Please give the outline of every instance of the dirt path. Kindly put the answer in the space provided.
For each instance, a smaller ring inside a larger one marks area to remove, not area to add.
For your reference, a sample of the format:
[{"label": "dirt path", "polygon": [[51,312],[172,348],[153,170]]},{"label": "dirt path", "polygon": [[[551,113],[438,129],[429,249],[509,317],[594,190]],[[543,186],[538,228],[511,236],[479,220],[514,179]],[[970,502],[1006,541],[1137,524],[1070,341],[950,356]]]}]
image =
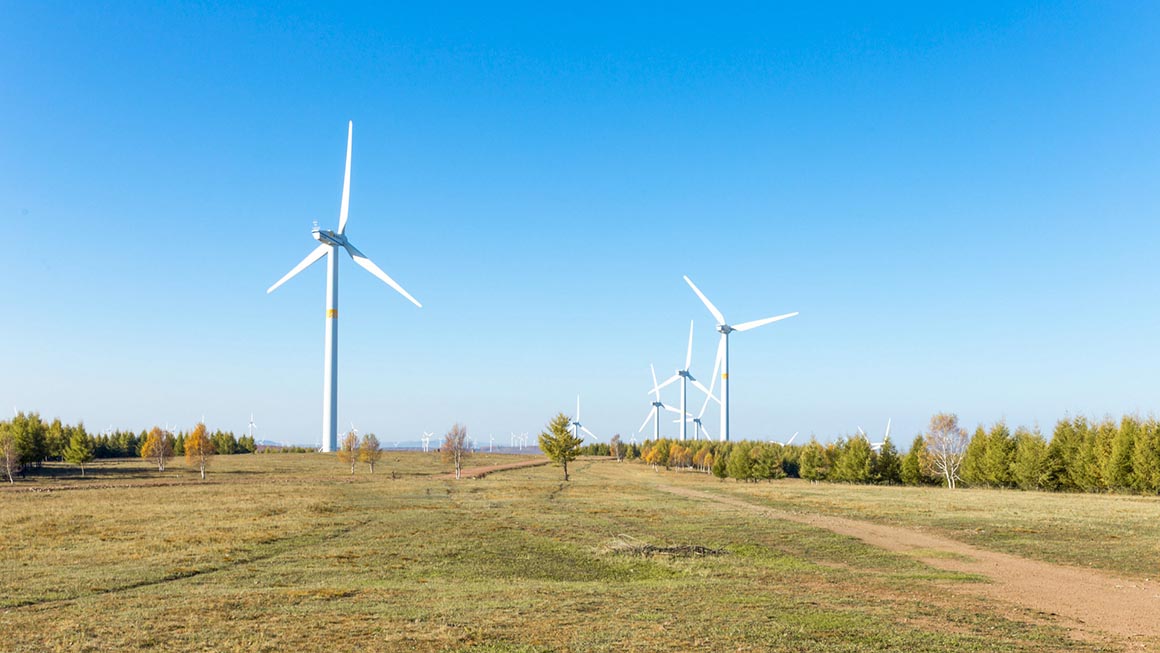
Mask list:
[{"label": "dirt path", "polygon": [[[490,473],[521,468],[540,466],[548,464],[550,461],[546,458],[541,459],[530,460],[513,463],[508,463],[504,464],[461,469],[461,478],[466,478],[475,479],[482,478]],[[454,473],[438,475],[434,478],[444,479],[454,479]]]},{"label": "dirt path", "polygon": [[1134,580],[1114,577],[1098,571],[1052,564],[982,549],[957,541],[904,528],[817,514],[793,513],[757,505],[738,498],[718,495],[687,488],[664,486],[662,490],[678,495],[760,513],[769,517],[809,525],[856,538],[874,546],[912,556],[933,567],[988,577],[992,583],[960,584],[954,591],[974,594],[1062,617],[1074,636],[1082,638],[1100,633],[1111,634],[1138,649],[1158,645],[1160,636],[1160,584],[1156,579]]}]

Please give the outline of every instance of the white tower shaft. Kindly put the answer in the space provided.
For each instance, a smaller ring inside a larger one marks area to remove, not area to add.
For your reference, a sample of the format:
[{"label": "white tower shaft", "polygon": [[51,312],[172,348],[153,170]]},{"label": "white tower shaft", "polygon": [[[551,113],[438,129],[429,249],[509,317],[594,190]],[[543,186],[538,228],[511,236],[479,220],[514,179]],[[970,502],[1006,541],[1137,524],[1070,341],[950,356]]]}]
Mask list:
[{"label": "white tower shaft", "polygon": [[337,451],[337,425],[338,421],[337,408],[338,386],[338,335],[337,331],[338,313],[338,248],[330,247],[327,253],[327,280],[324,359],[322,436],[322,451],[327,452]]},{"label": "white tower shaft", "polygon": [[720,441],[725,442],[730,440],[729,429],[729,349],[728,344],[729,342],[728,333],[722,333],[722,350],[721,403],[721,433],[719,437]]}]

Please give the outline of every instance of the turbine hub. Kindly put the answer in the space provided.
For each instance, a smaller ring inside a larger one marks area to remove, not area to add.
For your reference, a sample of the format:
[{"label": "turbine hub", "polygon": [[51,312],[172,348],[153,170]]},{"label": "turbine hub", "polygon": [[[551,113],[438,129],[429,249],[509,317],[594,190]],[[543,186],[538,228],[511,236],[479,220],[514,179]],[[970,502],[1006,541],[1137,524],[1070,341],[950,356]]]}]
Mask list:
[{"label": "turbine hub", "polygon": [[725,324],[721,324],[716,327],[719,332],[725,335],[727,335],[735,330],[734,328],[729,325]]},{"label": "turbine hub", "polygon": [[312,236],[321,243],[336,247],[346,245],[346,240],[345,236],[338,234],[331,230],[322,230],[316,227],[312,231]]}]

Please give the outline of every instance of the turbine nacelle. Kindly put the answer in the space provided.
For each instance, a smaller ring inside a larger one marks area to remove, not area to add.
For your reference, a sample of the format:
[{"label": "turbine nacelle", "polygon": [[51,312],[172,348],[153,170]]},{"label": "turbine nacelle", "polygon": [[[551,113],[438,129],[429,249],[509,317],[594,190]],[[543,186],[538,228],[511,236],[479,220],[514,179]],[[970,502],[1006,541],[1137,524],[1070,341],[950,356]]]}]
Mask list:
[{"label": "turbine nacelle", "polygon": [[716,330],[723,335],[727,335],[736,330],[731,326],[727,324],[719,324],[716,326]]},{"label": "turbine nacelle", "polygon": [[348,245],[346,237],[331,230],[322,230],[316,226],[312,230],[312,237],[321,243],[329,245],[333,247],[344,247]]}]

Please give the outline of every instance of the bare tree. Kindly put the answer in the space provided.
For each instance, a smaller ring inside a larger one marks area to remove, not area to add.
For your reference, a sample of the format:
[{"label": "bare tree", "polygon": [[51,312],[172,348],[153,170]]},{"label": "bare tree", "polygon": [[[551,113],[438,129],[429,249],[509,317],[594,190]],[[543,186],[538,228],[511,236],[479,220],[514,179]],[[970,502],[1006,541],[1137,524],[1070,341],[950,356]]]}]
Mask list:
[{"label": "bare tree", "polygon": [[450,462],[454,463],[455,479],[460,479],[463,459],[470,455],[467,439],[467,428],[456,422],[445,435],[444,441],[440,449],[443,462],[446,463]]},{"label": "bare tree", "polygon": [[382,457],[383,453],[380,443],[377,438],[373,433],[367,433],[362,438],[359,444],[358,456],[359,460],[369,465],[370,471],[373,475],[375,465]]},{"label": "bare tree", "polygon": [[948,413],[938,413],[932,417],[928,431],[924,438],[924,457],[921,462],[926,473],[943,477],[948,488],[955,489],[960,478],[959,474],[965,453],[970,440],[966,431],[959,426],[957,415]]},{"label": "bare tree", "polygon": [[621,462],[623,460],[625,452],[625,444],[621,441],[621,437],[619,434],[615,434],[610,441],[610,452],[615,458],[617,462]]},{"label": "bare tree", "polygon": [[357,464],[359,456],[359,443],[357,435],[352,431],[346,434],[341,441],[337,453],[338,459],[342,462],[351,464],[351,475],[355,474]]}]

